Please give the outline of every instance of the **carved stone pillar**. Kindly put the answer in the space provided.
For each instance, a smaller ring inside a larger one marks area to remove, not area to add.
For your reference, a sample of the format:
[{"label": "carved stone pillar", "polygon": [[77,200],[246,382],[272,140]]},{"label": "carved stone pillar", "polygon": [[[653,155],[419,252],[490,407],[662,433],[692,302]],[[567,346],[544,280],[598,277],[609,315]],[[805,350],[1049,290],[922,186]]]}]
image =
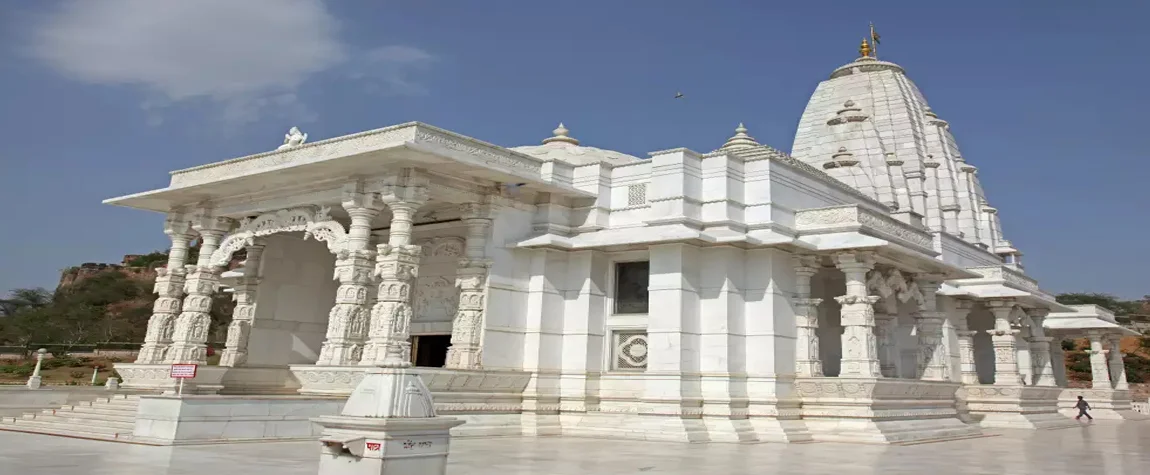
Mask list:
[{"label": "carved stone pillar", "polygon": [[818,322],[818,306],[823,299],[811,298],[811,279],[818,271],[820,267],[817,256],[797,255],[793,257],[796,274],[796,289],[794,301],[794,305],[796,320],[796,375],[800,377],[808,377],[823,376],[821,360],[819,353],[819,338],[817,334]]},{"label": "carved stone pillar", "polygon": [[950,379],[948,362],[949,352],[943,336],[943,325],[945,321],[945,313],[937,310],[937,292],[941,284],[941,276],[916,276],[915,284],[921,293],[922,297],[919,303],[919,313],[915,315],[918,327],[919,373],[922,380],[939,381],[945,381]]},{"label": "carved stone pillar", "polygon": [[978,332],[969,330],[967,318],[973,307],[973,302],[965,299],[955,299],[954,313],[955,317],[953,323],[956,331],[960,360],[960,380],[963,384],[974,385],[979,383],[975,357],[973,337]]},{"label": "carved stone pillar", "polygon": [[186,274],[185,267],[189,244],[193,236],[190,227],[190,223],[182,213],[174,213],[169,215],[165,223],[164,231],[172,241],[166,268],[157,268],[157,275],[153,291],[159,295],[153,306],[153,314],[149,319],[144,343],[135,362],[139,364],[159,364],[163,362],[171,341],[174,323],[180,313]]},{"label": "carved stone pillar", "polygon": [[359,364],[364,349],[365,331],[370,316],[369,297],[369,287],[373,285],[373,267],[377,253],[369,247],[372,221],[383,209],[383,204],[375,193],[362,193],[356,185],[349,185],[344,194],[342,205],[351,218],[345,248],[336,249],[335,277],[340,283],[336,295],[335,304],[329,313],[326,337],[316,364],[338,366]]},{"label": "carved stone pillar", "polygon": [[1032,382],[1036,386],[1045,386],[1050,387],[1057,386],[1051,352],[1052,338],[1046,336],[1043,326],[1045,317],[1050,313],[1047,309],[1027,309],[1026,311],[1031,320],[1029,344],[1034,377]]},{"label": "carved stone pillar", "polygon": [[881,375],[890,378],[899,378],[898,370],[899,350],[896,339],[898,324],[898,315],[883,308],[883,302],[879,301],[875,312],[875,324],[876,342]]},{"label": "carved stone pillar", "polygon": [[1101,334],[1096,332],[1089,332],[1088,336],[1090,344],[1089,357],[1091,366],[1092,376],[1092,388],[1101,389],[1111,389],[1111,384],[1109,370],[1107,362],[1107,353],[1103,347],[1103,338]]},{"label": "carved stone pillar", "polygon": [[226,343],[226,347],[222,353],[219,365],[230,367],[242,366],[246,362],[249,338],[256,311],[256,299],[259,280],[259,270],[262,254],[265,248],[264,244],[258,243],[246,246],[246,259],[244,263],[243,276],[233,285],[233,299],[236,303],[232,313],[232,320],[228,328]]},{"label": "carved stone pillar", "polygon": [[486,247],[492,221],[490,217],[490,205],[483,203],[469,203],[462,206],[462,220],[468,227],[466,240],[464,257],[459,260],[456,284],[460,293],[458,306],[452,328],[451,345],[448,350],[446,366],[450,368],[481,368],[482,349],[481,344],[487,288],[487,279],[491,261],[486,258]]},{"label": "carved stone pillar", "polygon": [[880,297],[867,295],[866,275],[874,266],[874,256],[867,252],[843,252],[835,256],[836,265],[846,276],[846,294],[835,298],[841,305],[841,323],[844,329],[842,340],[842,361],[840,377],[854,377],[875,378],[881,375],[874,329],[875,323],[873,305]]},{"label": "carved stone pillar", "polygon": [[415,212],[427,199],[427,190],[424,181],[417,181],[415,176],[408,174],[397,178],[398,184],[387,185],[380,196],[392,213],[388,243],[377,246],[377,261],[375,272],[379,279],[377,302],[372,309],[367,343],[360,364],[398,368],[411,367],[409,328],[412,313],[411,302],[412,286],[417,276],[421,252],[421,246],[411,244],[412,220]]},{"label": "carved stone pillar", "polygon": [[1056,334],[1050,346],[1051,359],[1056,386],[1063,387],[1067,387],[1068,383],[1066,374],[1065,355],[1064,351],[1061,345],[1063,340]]},{"label": "carved stone pillar", "polygon": [[991,331],[995,360],[994,385],[1001,385],[1016,386],[1022,383],[1017,361],[1015,333],[1019,331],[1013,328],[1010,319],[1013,309],[1013,300],[989,300],[986,304],[994,316],[995,320],[995,326]]},{"label": "carved stone pillar", "polygon": [[1108,339],[1109,347],[1109,362],[1110,376],[1113,383],[1113,388],[1117,390],[1124,390],[1129,389],[1124,362],[1120,347],[1120,342],[1121,336],[1112,336]]},{"label": "carved stone pillar", "polygon": [[213,294],[218,290],[219,269],[210,264],[212,255],[218,247],[222,237],[234,224],[232,219],[202,215],[193,220],[193,228],[200,234],[202,242],[199,250],[198,261],[191,269],[185,284],[186,296],[183,303],[182,310],[175,323],[172,338],[172,343],[165,357],[165,363],[187,363],[206,364],[206,342],[211,321],[210,314]]}]

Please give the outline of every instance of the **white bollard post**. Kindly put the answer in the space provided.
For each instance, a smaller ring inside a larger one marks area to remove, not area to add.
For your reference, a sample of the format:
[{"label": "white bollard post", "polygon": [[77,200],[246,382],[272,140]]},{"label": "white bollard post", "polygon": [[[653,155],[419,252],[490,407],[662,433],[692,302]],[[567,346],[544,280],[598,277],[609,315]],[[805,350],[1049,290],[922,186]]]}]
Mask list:
[{"label": "white bollard post", "polygon": [[42,362],[47,351],[44,347],[37,350],[37,361],[33,373],[26,384],[29,389],[39,389],[41,386],[42,379],[40,375],[41,371]]},{"label": "white bollard post", "polygon": [[109,377],[105,384],[105,390],[114,391],[118,390],[119,379],[115,377]]},{"label": "white bollard post", "polygon": [[350,396],[339,416],[322,416],[311,420],[323,427],[319,475],[445,475],[450,441],[450,429],[465,422],[460,419],[436,415],[430,392],[420,378],[411,368],[375,367],[370,369]]}]

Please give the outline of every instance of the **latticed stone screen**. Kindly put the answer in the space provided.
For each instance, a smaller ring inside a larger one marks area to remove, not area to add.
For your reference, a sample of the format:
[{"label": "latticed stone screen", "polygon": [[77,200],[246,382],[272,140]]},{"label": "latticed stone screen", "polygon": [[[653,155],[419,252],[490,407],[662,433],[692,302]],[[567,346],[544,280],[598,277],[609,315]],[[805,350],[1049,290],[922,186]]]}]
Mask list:
[{"label": "latticed stone screen", "polygon": [[647,368],[648,340],[647,333],[642,330],[622,330],[614,332],[614,347],[613,369],[621,371],[643,371]]},{"label": "latticed stone screen", "polygon": [[632,184],[628,186],[628,199],[627,206],[637,206],[647,204],[647,183],[640,183],[638,184]]}]

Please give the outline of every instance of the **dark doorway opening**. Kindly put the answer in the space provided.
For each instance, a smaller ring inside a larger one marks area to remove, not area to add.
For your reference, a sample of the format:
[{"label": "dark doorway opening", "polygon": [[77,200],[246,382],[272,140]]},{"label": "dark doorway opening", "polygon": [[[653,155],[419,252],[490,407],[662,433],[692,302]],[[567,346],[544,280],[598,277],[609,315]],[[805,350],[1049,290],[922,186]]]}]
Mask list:
[{"label": "dark doorway opening", "polygon": [[412,337],[412,360],[413,365],[421,367],[444,367],[446,362],[446,353],[450,343],[451,335],[418,335]]}]

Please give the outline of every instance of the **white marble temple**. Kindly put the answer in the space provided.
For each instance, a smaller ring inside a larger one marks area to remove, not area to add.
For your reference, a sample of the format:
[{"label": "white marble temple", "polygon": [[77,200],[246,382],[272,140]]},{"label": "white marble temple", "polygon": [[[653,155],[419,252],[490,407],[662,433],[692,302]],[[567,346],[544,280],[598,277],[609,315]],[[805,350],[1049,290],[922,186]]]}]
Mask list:
[{"label": "white marble temple", "polygon": [[[469,420],[456,435],[569,435],[692,442],[843,440],[892,443],[978,435],[984,427],[1048,427],[1069,422],[1058,414],[1060,337],[1090,335],[1096,386],[1125,394],[1119,354],[1105,350],[1124,330],[1093,309],[1061,306],[1028,275],[973,164],[985,158],[961,155],[954,135],[899,65],[864,54],[819,82],[800,120],[790,155],[758,142],[742,123],[712,151],[661,150],[644,158],[585,145],[563,123],[538,145],[503,148],[423,123],[409,123],[311,142],[294,127],[278,149],[172,172],[168,187],[107,200],[111,204],[164,213],[173,250],[155,288],[159,296],[139,361],[117,365],[127,389],[170,390],[165,364],[205,362],[206,296],[220,284],[234,290],[238,302],[220,368],[206,367],[188,390],[222,396],[290,393],[347,396],[362,378],[364,367],[408,361],[419,367],[442,413]],[[222,430],[246,434],[261,432],[233,414]],[[223,274],[221,267],[242,250],[248,257],[243,269]],[[187,245],[195,238],[203,242],[197,262],[187,262]],[[171,430],[158,418],[144,432]]]}]

